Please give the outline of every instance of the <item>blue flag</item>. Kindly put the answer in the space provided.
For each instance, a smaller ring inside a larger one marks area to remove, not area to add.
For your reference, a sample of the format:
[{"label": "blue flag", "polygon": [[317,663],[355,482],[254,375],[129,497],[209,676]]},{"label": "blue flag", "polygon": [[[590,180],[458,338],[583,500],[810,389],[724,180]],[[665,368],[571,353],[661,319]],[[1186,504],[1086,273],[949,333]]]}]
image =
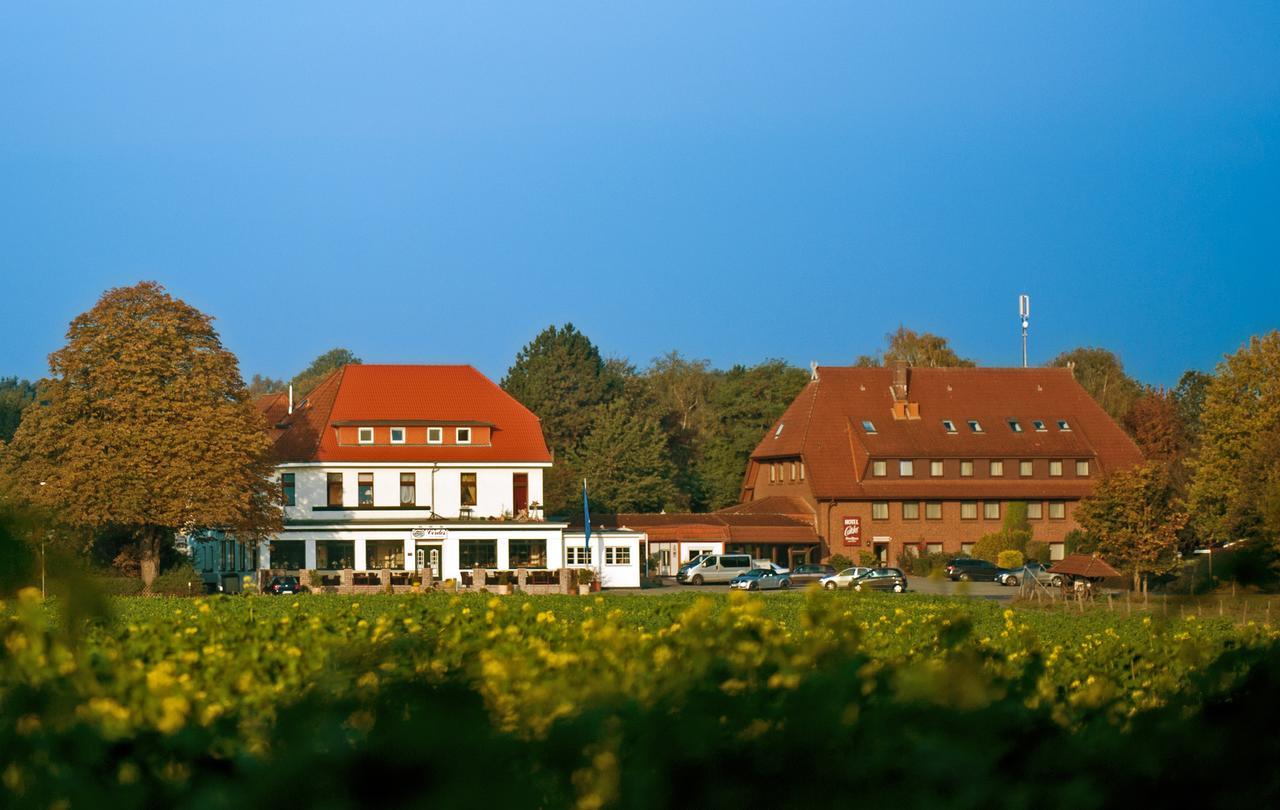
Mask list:
[{"label": "blue flag", "polygon": [[584,548],[589,549],[590,538],[591,534],[589,508],[588,501],[587,482],[584,477],[583,484],[583,501],[584,519],[585,535]]}]

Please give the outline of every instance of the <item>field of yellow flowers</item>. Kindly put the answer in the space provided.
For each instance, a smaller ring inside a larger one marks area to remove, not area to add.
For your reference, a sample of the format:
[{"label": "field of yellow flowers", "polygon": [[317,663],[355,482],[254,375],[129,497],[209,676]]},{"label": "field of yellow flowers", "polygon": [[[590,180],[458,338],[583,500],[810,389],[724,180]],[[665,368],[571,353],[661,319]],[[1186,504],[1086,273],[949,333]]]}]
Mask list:
[{"label": "field of yellow flowers", "polygon": [[[32,592],[0,607],[0,780],[4,806],[110,806],[307,804],[327,806],[510,803],[545,807],[795,805],[829,801],[835,787],[874,803],[964,806],[1102,806],[1220,785],[1198,785],[1215,757],[1236,768],[1251,757],[1275,756],[1276,743],[1242,743],[1255,724],[1270,731],[1280,700],[1277,631],[1267,625],[1094,613],[1076,615],[927,597],[812,592],[754,599],[745,595],[593,598],[425,594],[353,598],[326,596],[116,600],[110,617],[72,624]],[[1277,776],[1250,784],[1250,796],[1265,796]]]}]

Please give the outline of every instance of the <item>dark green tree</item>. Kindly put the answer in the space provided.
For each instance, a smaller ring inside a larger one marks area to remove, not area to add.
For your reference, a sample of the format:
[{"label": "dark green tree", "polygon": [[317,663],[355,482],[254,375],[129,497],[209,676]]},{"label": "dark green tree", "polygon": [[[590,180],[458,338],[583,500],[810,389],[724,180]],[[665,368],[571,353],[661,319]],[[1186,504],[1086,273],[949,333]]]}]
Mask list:
[{"label": "dark green tree", "polygon": [[570,455],[568,466],[578,475],[587,479],[590,501],[594,507],[609,512],[657,511],[674,506],[679,501],[680,493],[675,484],[675,469],[668,458],[666,438],[656,420],[634,414],[623,399],[595,408],[592,428],[587,437]]},{"label": "dark green tree", "polygon": [[1071,367],[1078,382],[1113,419],[1121,420],[1134,402],[1142,393],[1141,385],[1125,373],[1123,365],[1118,356],[1106,349],[1090,347],[1082,347],[1061,353],[1046,365],[1053,367]]},{"label": "dark green tree", "polygon": [[1212,375],[1195,370],[1189,370],[1182,375],[1172,393],[1183,424],[1183,431],[1189,444],[1193,447],[1198,443],[1201,431],[1201,415],[1209,387],[1213,379]]},{"label": "dark green tree", "polygon": [[[359,364],[363,361],[346,348],[334,348],[318,356],[310,365],[291,380],[296,398],[300,399],[306,395],[335,370],[349,364]],[[280,388],[284,388],[283,383]]]},{"label": "dark green tree", "polygon": [[18,428],[24,409],[36,399],[36,385],[26,380],[21,380],[16,377],[0,378],[0,443],[9,442]]},{"label": "dark green tree", "polygon": [[903,361],[912,367],[974,367],[976,362],[959,356],[949,345],[947,339],[927,332],[918,333],[901,325],[897,330],[886,335],[886,348],[880,355],[861,355],[855,361],[854,365],[862,367],[891,366]]},{"label": "dark green tree", "polygon": [[248,393],[252,397],[257,397],[285,390],[287,384],[282,380],[272,378],[258,374],[254,374],[247,386]]}]

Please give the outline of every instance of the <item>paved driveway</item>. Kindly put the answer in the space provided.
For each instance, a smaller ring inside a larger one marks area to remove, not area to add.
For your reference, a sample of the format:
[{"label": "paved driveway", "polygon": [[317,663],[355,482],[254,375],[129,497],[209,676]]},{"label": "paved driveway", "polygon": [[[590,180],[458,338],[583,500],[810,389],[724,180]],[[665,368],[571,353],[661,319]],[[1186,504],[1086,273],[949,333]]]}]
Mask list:
[{"label": "paved driveway", "polygon": [[[993,582],[980,582],[958,583],[943,579],[936,579],[908,576],[909,592],[922,594],[978,598],[994,600],[1012,600],[1020,590],[1015,587],[1005,587]],[[677,584],[673,578],[666,578],[662,588],[646,588],[637,592],[646,595],[661,595],[682,592],[707,593],[724,593],[730,590],[728,584],[695,586]],[[789,591],[778,590],[760,592],[765,595],[780,593],[793,593],[798,589],[794,588]],[[638,593],[628,589],[627,593]]]}]

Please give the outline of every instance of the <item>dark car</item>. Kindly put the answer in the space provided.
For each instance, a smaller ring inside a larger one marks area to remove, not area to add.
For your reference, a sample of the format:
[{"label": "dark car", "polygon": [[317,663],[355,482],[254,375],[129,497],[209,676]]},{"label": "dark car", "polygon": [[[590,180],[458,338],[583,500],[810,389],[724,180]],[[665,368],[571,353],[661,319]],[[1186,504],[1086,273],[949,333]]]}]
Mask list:
[{"label": "dark car", "polygon": [[955,558],[948,562],[945,571],[946,576],[952,581],[995,581],[1002,570],[990,561],[973,558]]},{"label": "dark car", "polygon": [[899,593],[907,591],[907,580],[905,574],[898,568],[880,568],[872,570],[853,580],[851,586],[854,591],[877,590],[889,590]]},{"label": "dark car", "polygon": [[304,592],[306,591],[300,586],[298,577],[294,576],[277,576],[272,578],[271,582],[264,588],[264,593],[275,595],[292,595]]},{"label": "dark car", "polygon": [[789,576],[792,585],[803,586],[813,582],[817,582],[827,576],[836,573],[834,566],[823,564],[803,564],[795,566]]}]

